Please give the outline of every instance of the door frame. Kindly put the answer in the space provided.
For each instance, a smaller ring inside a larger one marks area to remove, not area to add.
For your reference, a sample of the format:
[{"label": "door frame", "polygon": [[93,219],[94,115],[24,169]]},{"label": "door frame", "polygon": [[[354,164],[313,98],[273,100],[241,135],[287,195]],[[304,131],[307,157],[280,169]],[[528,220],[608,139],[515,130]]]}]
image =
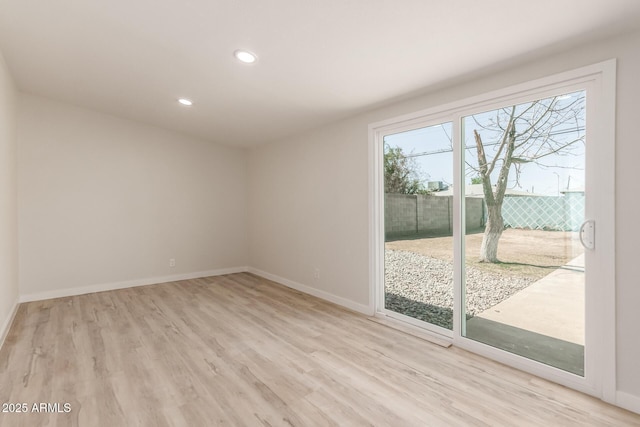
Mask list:
[{"label": "door frame", "polygon": [[460,193],[461,185],[454,185],[454,208],[453,212],[454,234],[454,315],[452,333],[442,328],[429,328],[425,331],[451,341],[454,345],[541,377],[614,403],[616,394],[615,235],[615,110],[616,59],[607,61],[501,89],[477,96],[370,124],[369,132],[370,292],[370,307],[376,316],[388,316],[384,307],[384,207],[383,139],[386,135],[449,121],[453,122],[454,158],[454,180],[460,183],[463,178],[462,149],[454,143],[460,139],[461,117],[488,109],[494,105],[516,103],[568,88],[580,87],[587,90],[587,139],[593,143],[587,142],[585,186],[589,189],[585,200],[585,218],[596,220],[596,251],[585,251],[588,271],[585,300],[585,376],[581,377],[464,337],[461,332],[462,294],[464,239],[462,233],[464,229],[463,210],[464,198]]}]

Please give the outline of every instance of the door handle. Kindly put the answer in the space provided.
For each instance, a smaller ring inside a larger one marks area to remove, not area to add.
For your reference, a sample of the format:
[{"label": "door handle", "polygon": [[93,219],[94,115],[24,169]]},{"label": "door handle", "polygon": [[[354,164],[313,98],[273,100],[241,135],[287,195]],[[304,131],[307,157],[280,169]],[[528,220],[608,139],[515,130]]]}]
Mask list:
[{"label": "door handle", "polygon": [[579,237],[580,241],[584,248],[591,250],[595,249],[595,220],[586,220],[581,226],[579,230]]}]

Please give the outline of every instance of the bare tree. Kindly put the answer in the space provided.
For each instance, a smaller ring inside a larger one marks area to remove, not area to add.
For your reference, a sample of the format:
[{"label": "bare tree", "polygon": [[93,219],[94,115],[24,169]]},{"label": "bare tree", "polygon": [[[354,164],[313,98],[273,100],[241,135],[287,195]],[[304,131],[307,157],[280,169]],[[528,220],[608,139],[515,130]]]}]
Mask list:
[{"label": "bare tree", "polygon": [[557,167],[557,165],[545,164],[545,159],[551,160],[560,156],[574,155],[584,142],[584,119],[585,105],[583,92],[577,92],[571,97],[565,96],[548,98],[524,104],[510,106],[487,113],[471,116],[467,123],[472,125],[477,157],[477,166],[467,162],[467,173],[481,178],[488,215],[480,253],[480,262],[498,262],[497,254],[499,240],[504,230],[502,208],[511,170],[515,175],[516,186],[518,184],[523,165],[534,162],[543,167]]}]

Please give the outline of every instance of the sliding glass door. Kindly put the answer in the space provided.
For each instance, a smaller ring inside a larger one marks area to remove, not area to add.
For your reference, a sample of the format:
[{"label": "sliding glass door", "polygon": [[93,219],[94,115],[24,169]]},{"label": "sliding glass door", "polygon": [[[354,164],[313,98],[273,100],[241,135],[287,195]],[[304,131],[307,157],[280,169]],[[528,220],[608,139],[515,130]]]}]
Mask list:
[{"label": "sliding glass door", "polygon": [[446,122],[386,135],[383,142],[385,244],[384,253],[384,310],[389,316],[415,324],[427,323],[429,328],[441,333],[453,330],[453,198],[452,193],[453,173],[452,122]]},{"label": "sliding glass door", "polygon": [[446,339],[459,346],[592,394],[613,395],[615,378],[614,161],[615,63],[611,61],[549,78],[371,125],[372,193],[372,262],[375,314],[408,324]]},{"label": "sliding glass door", "polygon": [[585,257],[578,233],[585,220],[586,95],[584,91],[576,91],[517,104],[510,104],[463,117],[461,138],[464,148],[465,178],[462,183],[470,197],[464,203],[465,217],[484,217],[482,227],[467,228],[464,244],[464,274],[463,336],[580,376],[584,375],[585,315]]}]

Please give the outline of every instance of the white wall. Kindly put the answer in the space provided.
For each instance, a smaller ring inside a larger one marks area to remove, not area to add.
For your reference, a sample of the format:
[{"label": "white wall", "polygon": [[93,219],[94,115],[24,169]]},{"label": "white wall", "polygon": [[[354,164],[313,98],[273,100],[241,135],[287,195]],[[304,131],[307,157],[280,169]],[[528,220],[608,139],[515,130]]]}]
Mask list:
[{"label": "white wall", "polygon": [[[246,153],[242,150],[229,148],[178,134],[30,95],[21,95],[19,102],[18,128],[19,220],[20,293],[23,300],[72,293],[81,288],[107,288],[114,284],[144,283],[171,276],[246,266],[248,258],[246,227]],[[176,258],[176,267],[169,268],[169,258]]]},{"label": "white wall", "polygon": [[3,57],[0,52],[0,346],[2,342],[12,316],[13,311],[18,299],[18,251],[17,228],[17,180],[16,165],[15,116],[17,92]]},{"label": "white wall", "polygon": [[[438,90],[297,136],[252,150],[249,157],[250,243],[250,263],[253,267],[362,305],[369,304],[368,225],[368,124],[377,121],[412,112],[612,58],[618,58],[616,178],[616,217],[617,321],[618,389],[629,399],[626,404],[640,411],[640,336],[637,329],[637,317],[640,292],[636,256],[640,234],[636,225],[638,210],[634,197],[624,197],[636,193],[638,180],[637,164],[640,159],[640,142],[638,138],[638,97],[640,93],[640,32],[575,48],[559,53],[556,46],[545,52],[535,52],[459,81],[439,86]],[[313,280],[313,266],[321,267],[321,280]]]},{"label": "white wall", "polygon": [[[281,144],[274,144],[252,150],[249,160],[250,217],[249,226],[251,267],[297,283],[315,288],[346,301],[334,301],[359,309],[351,303],[368,306],[367,270],[368,254],[367,180],[366,142],[362,145],[363,129],[355,121],[337,124]],[[321,270],[319,279],[314,278],[315,268]],[[368,132],[365,124],[364,135]]]}]

